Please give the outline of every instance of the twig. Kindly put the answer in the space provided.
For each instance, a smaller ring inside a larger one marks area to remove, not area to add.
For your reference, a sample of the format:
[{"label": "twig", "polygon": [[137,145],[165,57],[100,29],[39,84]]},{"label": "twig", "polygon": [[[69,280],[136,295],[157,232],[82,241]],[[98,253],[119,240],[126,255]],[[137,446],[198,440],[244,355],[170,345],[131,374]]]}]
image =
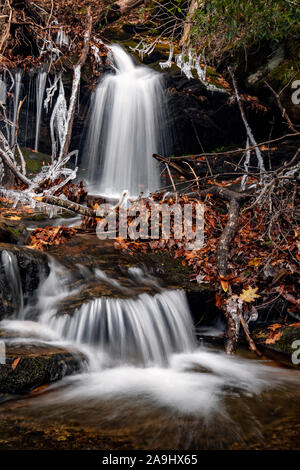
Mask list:
[{"label": "twig", "polygon": [[246,129],[247,135],[250,141],[255,148],[255,152],[257,157],[258,165],[260,169],[261,172],[265,172],[265,170],[263,158],[255,139],[249,124],[246,117],[240,97],[237,86],[235,78],[232,70],[231,67],[228,67],[228,70],[231,76],[232,81],[236,97],[237,102],[240,110],[240,113]]},{"label": "twig", "polygon": [[260,147],[261,146],[270,144],[284,140],[289,138],[292,137],[300,136],[300,132],[296,132],[298,133],[286,134],[277,138],[262,142],[258,144],[249,146],[249,147],[241,149],[230,150],[221,152],[209,152],[192,155],[191,156],[187,155],[180,156],[168,157],[169,160],[177,160],[192,159],[205,156],[209,157],[222,156],[226,156],[234,154],[243,153],[249,150],[255,150],[256,147]]},{"label": "twig", "polygon": [[280,94],[279,94],[271,87],[265,79],[264,82],[264,83],[267,87],[273,94],[275,97],[279,108],[282,113],[282,117],[286,120],[287,123],[289,128],[295,133],[297,133],[297,131],[294,126],[290,118],[282,104],[280,98]]}]

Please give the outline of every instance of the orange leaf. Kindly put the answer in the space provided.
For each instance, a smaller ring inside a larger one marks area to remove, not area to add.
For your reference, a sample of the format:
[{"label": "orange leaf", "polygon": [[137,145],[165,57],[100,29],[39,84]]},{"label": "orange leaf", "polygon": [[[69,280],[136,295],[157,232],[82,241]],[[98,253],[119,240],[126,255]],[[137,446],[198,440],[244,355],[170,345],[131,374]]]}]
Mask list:
[{"label": "orange leaf", "polygon": [[273,344],[279,340],[282,336],[283,335],[283,331],[279,331],[279,332],[270,338],[268,338],[265,342],[265,344]]},{"label": "orange leaf", "polygon": [[12,365],[12,369],[15,370],[21,359],[19,356],[18,358],[13,361]]},{"label": "orange leaf", "polygon": [[220,279],[220,281],[222,288],[224,292],[227,292],[229,287],[229,282],[224,280],[225,279]]},{"label": "orange leaf", "polygon": [[283,327],[283,325],[278,323],[274,323],[276,324],[273,324],[269,326],[268,327],[269,330],[274,331],[278,329],[279,328]]}]

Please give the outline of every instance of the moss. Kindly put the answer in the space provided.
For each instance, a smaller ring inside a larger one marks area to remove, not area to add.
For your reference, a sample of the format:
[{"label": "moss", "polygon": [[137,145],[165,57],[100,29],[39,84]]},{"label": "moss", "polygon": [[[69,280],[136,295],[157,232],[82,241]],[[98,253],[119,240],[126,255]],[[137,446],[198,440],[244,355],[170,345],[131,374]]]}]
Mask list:
[{"label": "moss", "polygon": [[29,172],[32,173],[38,173],[41,168],[42,165],[40,161],[28,159],[26,161],[26,166]]},{"label": "moss", "polygon": [[1,222],[0,223],[0,241],[3,242],[11,243],[16,244],[22,244],[24,243],[27,236],[27,232],[25,227],[24,225],[19,223],[15,225],[13,221],[9,220]]},{"label": "moss", "polygon": [[277,359],[286,363],[291,366],[295,366],[292,361],[292,354],[296,351],[292,346],[293,342],[300,339],[300,323],[297,324],[283,324],[279,326],[277,324],[275,329],[271,324],[267,327],[257,327],[253,333],[253,338],[261,349],[263,349],[266,354],[271,353],[277,353]]},{"label": "moss", "polygon": [[[281,64],[268,74],[267,80],[274,86],[279,89],[288,84],[293,77],[297,78],[297,76],[295,77],[296,72],[300,69],[300,60],[298,59],[297,61],[290,59],[285,59]],[[300,71],[298,77],[298,79],[300,75]]]},{"label": "moss", "polygon": [[[101,31],[101,35],[107,40],[113,42],[119,42],[123,43],[131,40],[131,34],[124,31],[119,27],[114,27],[106,28],[103,32],[102,27],[98,27]],[[133,41],[136,46],[137,42]]]},{"label": "moss", "polygon": [[[80,370],[86,361],[85,357],[81,353],[73,354],[61,348],[57,348],[45,345],[38,345],[27,343],[14,345],[8,341],[6,344],[6,363],[0,366],[0,392],[5,393],[15,393],[22,394],[30,392],[35,388],[55,381]],[[12,364],[15,364],[13,369]]]},{"label": "moss", "polygon": [[35,152],[30,149],[26,148],[21,148],[22,151],[28,172],[32,174],[37,174],[40,170],[43,165],[51,162],[51,158],[49,155],[39,152]]}]

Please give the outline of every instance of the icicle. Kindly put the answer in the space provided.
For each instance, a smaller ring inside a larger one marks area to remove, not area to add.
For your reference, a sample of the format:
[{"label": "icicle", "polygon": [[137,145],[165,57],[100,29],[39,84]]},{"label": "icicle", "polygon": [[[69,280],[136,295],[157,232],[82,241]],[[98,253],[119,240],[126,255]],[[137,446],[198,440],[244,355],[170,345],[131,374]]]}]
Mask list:
[{"label": "icicle", "polygon": [[99,49],[96,45],[92,45],[91,48],[94,54],[95,59],[97,63],[97,64],[102,64],[102,60],[99,54]]},{"label": "icicle", "polygon": [[38,73],[36,81],[36,126],[35,143],[35,147],[34,147],[37,152],[38,149],[40,127],[42,111],[43,99],[46,83],[47,76],[46,72],[38,72]]},{"label": "icicle", "polygon": [[184,60],[183,59],[183,64],[182,71],[187,77],[188,79],[193,78],[192,70],[193,64],[193,56],[191,50],[192,49],[189,49],[188,54],[188,61]]},{"label": "icicle", "polygon": [[68,47],[70,43],[69,37],[67,36],[63,30],[64,29],[60,29],[57,33],[56,42],[60,47]]},{"label": "icicle", "polygon": [[21,83],[21,81],[22,77],[21,72],[16,72],[15,75],[15,84],[14,97],[13,118],[13,125],[11,133],[11,145],[14,145],[16,131],[17,119],[18,108],[20,99]]},{"label": "icicle", "polygon": [[194,68],[196,69],[198,77],[201,81],[206,81],[206,67],[205,65],[203,69],[202,66],[201,68],[200,61],[202,58],[201,53],[198,58],[195,58],[194,64]]},{"label": "icicle", "polygon": [[6,104],[7,94],[7,85],[4,76],[0,75],[0,102],[4,105]]},{"label": "icicle", "polygon": [[134,52],[138,52],[139,56],[143,59],[144,55],[151,55],[151,54],[155,48],[158,41],[159,40],[157,40],[152,43],[148,44],[143,42],[143,40],[141,40],[137,45],[135,48],[130,47],[130,49],[134,51]]},{"label": "icicle", "polygon": [[172,43],[170,46],[169,56],[167,61],[165,62],[160,62],[159,64],[161,68],[161,69],[170,68],[172,65],[172,61],[174,50],[174,46]]}]

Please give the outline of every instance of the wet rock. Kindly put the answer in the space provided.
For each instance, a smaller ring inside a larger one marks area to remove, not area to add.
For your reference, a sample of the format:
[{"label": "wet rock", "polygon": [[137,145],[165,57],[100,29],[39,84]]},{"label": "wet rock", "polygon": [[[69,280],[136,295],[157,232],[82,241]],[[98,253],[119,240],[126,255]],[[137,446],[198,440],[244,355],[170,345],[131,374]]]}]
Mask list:
[{"label": "wet rock", "polygon": [[6,243],[0,243],[0,320],[8,317],[15,313],[21,307],[20,302],[26,305],[29,299],[33,296],[39,285],[40,281],[46,277],[49,273],[48,259],[45,254],[22,246],[11,245]]},{"label": "wet rock", "polygon": [[300,368],[300,322],[287,324],[281,323],[276,323],[266,326],[260,326],[254,329],[253,333],[253,337],[260,350],[271,357],[292,367],[296,367]]},{"label": "wet rock", "polygon": [[[232,104],[229,93],[221,89],[210,90],[197,79],[188,79],[177,70],[170,70],[165,73],[166,88],[168,89],[169,125],[173,130],[174,140],[174,154],[178,155],[198,153],[202,151],[214,151],[218,149],[241,144],[241,136],[244,136],[244,129],[237,103]],[[247,118],[256,136],[261,136],[268,114],[258,113],[246,104]]]},{"label": "wet rock", "polygon": [[7,219],[2,219],[4,220],[0,220],[0,242],[22,245],[24,244],[28,236],[27,230],[24,224],[16,221]]},{"label": "wet rock", "polygon": [[82,353],[74,351],[68,351],[63,348],[41,343],[15,343],[6,341],[5,364],[0,364],[0,393],[23,394],[28,393],[36,388],[53,382],[61,379],[66,376],[79,371],[83,368],[87,361]]}]

